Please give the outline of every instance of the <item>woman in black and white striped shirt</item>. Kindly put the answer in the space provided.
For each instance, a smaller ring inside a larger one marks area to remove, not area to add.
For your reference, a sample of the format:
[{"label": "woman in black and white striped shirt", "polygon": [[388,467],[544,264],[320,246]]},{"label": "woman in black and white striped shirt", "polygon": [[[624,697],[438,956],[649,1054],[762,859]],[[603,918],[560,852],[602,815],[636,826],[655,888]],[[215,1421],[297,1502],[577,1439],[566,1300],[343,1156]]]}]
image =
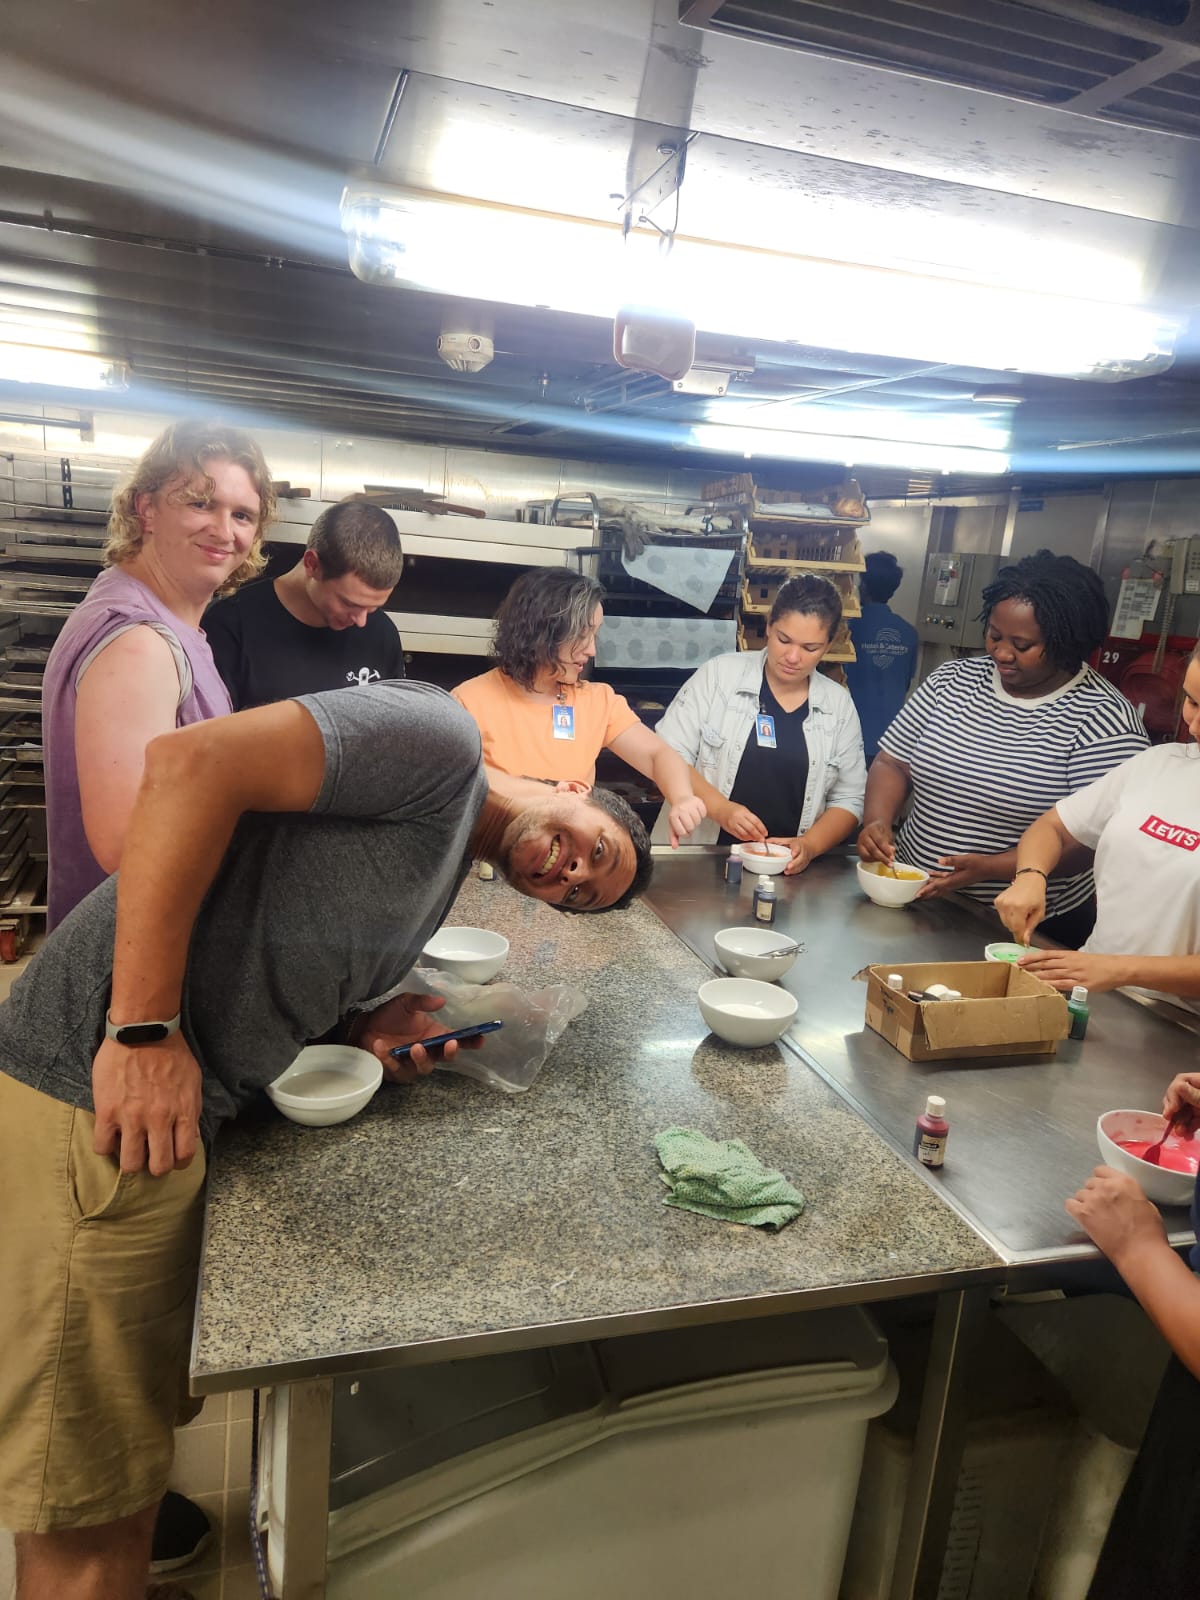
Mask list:
[{"label": "woman in black and white striped shirt", "polygon": [[[1084,661],[1108,633],[1108,607],[1098,575],[1073,559],[1044,550],[1000,571],[983,592],[986,656],[947,661],[922,683],[884,734],[870,771],[858,848],[863,860],[903,860],[932,873],[923,898],[957,890],[988,904],[1013,879],[1017,842],[1027,827],[1059,799],[1086,786],[1148,745],[1145,729],[1131,704]],[[1054,940],[1078,948],[1094,923],[1095,906],[1089,854],[1077,851],[1062,861],[1047,889],[1047,914],[1040,930]],[[895,835],[896,818],[911,793],[911,810]]]}]

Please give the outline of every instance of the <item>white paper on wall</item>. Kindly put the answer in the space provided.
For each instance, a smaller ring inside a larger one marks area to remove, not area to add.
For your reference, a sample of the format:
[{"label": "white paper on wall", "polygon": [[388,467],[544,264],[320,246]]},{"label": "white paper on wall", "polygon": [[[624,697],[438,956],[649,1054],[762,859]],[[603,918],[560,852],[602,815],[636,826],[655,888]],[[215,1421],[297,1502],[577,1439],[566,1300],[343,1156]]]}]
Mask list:
[{"label": "white paper on wall", "polygon": [[1161,586],[1152,579],[1138,579],[1124,578],[1121,583],[1111,630],[1111,637],[1135,640],[1141,637],[1144,623],[1153,620],[1158,607]]},{"label": "white paper on wall", "polygon": [[673,548],[651,544],[635,559],[622,555],[622,565],[628,574],[705,613],[710,609],[737,553],[728,549]]},{"label": "white paper on wall", "polygon": [[737,649],[735,622],[703,618],[674,618],[615,616],[606,612],[597,640],[597,666],[607,668],[651,668],[662,667],[693,670],[714,656]]}]

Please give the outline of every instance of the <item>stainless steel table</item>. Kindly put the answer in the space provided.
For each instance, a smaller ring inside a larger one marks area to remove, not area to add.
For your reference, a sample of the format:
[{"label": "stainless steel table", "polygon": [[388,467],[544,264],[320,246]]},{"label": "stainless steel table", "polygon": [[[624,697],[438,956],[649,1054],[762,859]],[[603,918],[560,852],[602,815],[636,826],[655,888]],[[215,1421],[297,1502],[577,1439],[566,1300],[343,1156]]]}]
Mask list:
[{"label": "stainless steel table", "polygon": [[[997,918],[951,897],[892,910],[874,905],[862,894],[850,859],[827,856],[793,879],[777,878],[777,929],[804,941],[806,950],[780,982],[799,999],[799,1014],[787,1040],[883,1137],[910,1160],[913,1125],[928,1092],[946,1097],[951,1128],[945,1167],[936,1174],[912,1164],[985,1237],[1012,1269],[1095,1260],[1096,1252],[1062,1207],[1099,1161],[1094,1128],[1100,1113],[1121,1106],[1156,1108],[1173,1073],[1196,1066],[1197,1038],[1170,1007],[1151,1008],[1119,993],[1093,995],[1086,1040],[1061,1042],[1056,1056],[911,1063],[864,1023],[866,986],[854,976],[867,965],[982,958],[984,943],[1004,935]],[[695,853],[690,859],[660,857],[646,901],[670,929],[717,971],[712,935],[718,928],[750,924],[752,879],[733,889],[722,880],[723,855]],[[1186,1211],[1166,1212],[1173,1244],[1193,1240]]]}]

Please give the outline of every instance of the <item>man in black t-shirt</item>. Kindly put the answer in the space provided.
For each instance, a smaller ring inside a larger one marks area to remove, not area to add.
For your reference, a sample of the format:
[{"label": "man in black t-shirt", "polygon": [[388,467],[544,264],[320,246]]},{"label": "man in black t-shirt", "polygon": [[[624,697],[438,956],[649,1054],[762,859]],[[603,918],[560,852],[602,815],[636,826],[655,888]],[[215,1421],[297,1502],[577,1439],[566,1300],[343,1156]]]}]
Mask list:
[{"label": "man in black t-shirt", "polygon": [[405,677],[402,646],[396,627],[381,610],[401,576],[403,557],[396,524],[384,509],[362,502],[350,501],[328,508],[315,521],[301,562],[279,578],[260,580],[211,605],[201,623],[236,711],[337,687]]}]

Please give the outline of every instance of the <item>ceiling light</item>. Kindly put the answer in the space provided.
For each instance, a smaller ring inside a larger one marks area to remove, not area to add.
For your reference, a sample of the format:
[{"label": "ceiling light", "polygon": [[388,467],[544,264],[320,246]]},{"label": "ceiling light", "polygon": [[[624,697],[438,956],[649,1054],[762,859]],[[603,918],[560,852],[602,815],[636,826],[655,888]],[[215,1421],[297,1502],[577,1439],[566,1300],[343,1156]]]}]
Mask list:
[{"label": "ceiling light", "polygon": [[91,353],[49,348],[29,344],[0,342],[0,383],[4,382],[80,390],[98,390],[121,391],[128,388],[131,374],[128,364]]},{"label": "ceiling light", "polygon": [[818,462],[837,461],[850,466],[894,467],[910,471],[923,470],[945,473],[956,472],[986,475],[1004,474],[1009,469],[1009,456],[1002,451],[979,448],[830,434],[804,433],[720,424],[699,424],[693,427],[691,442],[698,448],[750,458],[755,456]]},{"label": "ceiling light", "polygon": [[1024,403],[1027,397],[1026,393],[1019,386],[1011,384],[994,384],[983,386],[975,390],[970,397],[972,402],[978,404],[1014,406]]},{"label": "ceiling light", "polygon": [[[707,333],[987,369],[1113,381],[1163,371],[1172,364],[1181,319],[1132,306],[839,262],[680,236],[658,274],[654,298]],[[624,240],[619,225],[421,192],[351,184],[343,194],[341,215],[353,271],[368,282],[610,318],[621,305],[640,303],[646,263],[658,255],[658,236],[643,228]]]}]

